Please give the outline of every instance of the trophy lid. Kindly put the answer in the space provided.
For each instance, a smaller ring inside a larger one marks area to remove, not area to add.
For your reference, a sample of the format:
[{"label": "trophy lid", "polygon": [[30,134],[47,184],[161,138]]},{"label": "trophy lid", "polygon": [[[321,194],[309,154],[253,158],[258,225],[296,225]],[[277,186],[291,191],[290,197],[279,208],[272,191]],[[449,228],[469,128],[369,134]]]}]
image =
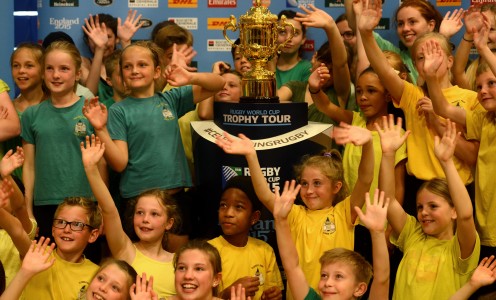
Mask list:
[{"label": "trophy lid", "polygon": [[277,15],[272,14],[269,9],[261,5],[261,0],[257,0],[253,7],[251,7],[249,11],[245,15],[240,16],[240,24],[257,24],[261,25],[266,24],[272,24],[276,23],[278,19]]}]

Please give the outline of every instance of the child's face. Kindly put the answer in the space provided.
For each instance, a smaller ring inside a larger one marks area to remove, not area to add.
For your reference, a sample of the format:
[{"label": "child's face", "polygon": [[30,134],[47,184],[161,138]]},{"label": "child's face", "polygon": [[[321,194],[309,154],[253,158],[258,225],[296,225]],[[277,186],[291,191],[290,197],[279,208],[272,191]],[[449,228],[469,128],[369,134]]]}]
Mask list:
[{"label": "child's face", "polygon": [[451,239],[453,236],[453,223],[456,219],[456,212],[454,207],[450,206],[446,199],[431,192],[424,188],[417,194],[417,217],[422,227],[423,232],[427,235],[443,240]]},{"label": "child's face", "polygon": [[318,287],[319,292],[323,299],[344,300],[355,299],[361,296],[365,293],[367,285],[364,283],[358,283],[355,275],[351,266],[342,262],[334,262],[321,267],[321,275]]},{"label": "child's face", "polygon": [[478,99],[481,104],[486,111],[496,111],[496,78],[491,71],[486,71],[478,76],[476,79],[476,84],[478,95]]},{"label": "child's face", "polygon": [[242,190],[235,188],[229,188],[222,194],[219,206],[219,221],[224,235],[233,238],[239,236],[245,239],[248,235],[250,227],[257,221],[260,215],[253,211],[252,204],[247,195]]},{"label": "child's face", "polygon": [[321,170],[312,166],[308,166],[303,169],[300,182],[301,186],[300,194],[303,201],[309,210],[317,210],[330,207],[335,193],[339,192],[340,186],[336,189],[329,178],[323,174]]},{"label": "child's face", "polygon": [[24,48],[19,50],[13,58],[12,67],[12,76],[16,84],[21,91],[28,91],[32,89],[41,87],[42,79],[42,75],[40,62],[33,55],[31,50]]},{"label": "child's face", "polygon": [[[54,238],[54,241],[57,246],[57,252],[63,259],[77,254],[81,252],[86,248],[87,244],[95,241],[98,236],[98,229],[94,229],[85,225],[81,231],[76,231],[72,230],[70,225],[68,223],[64,229],[58,228],[52,226],[52,234]],[[60,219],[69,222],[81,222],[88,225],[88,214],[85,209],[79,206],[64,206],[55,217],[55,219]]]},{"label": "child's face", "polygon": [[112,76],[109,78],[110,84],[115,92],[119,95],[120,98],[125,98],[126,96],[129,92],[124,84],[119,70],[119,66],[117,66],[112,73]]},{"label": "child's face", "polygon": [[215,101],[223,102],[238,103],[242,93],[241,86],[241,79],[237,75],[230,73],[226,73],[222,75],[226,82],[223,89],[215,95]]},{"label": "child's face", "polygon": [[99,272],[98,272],[89,285],[86,292],[86,299],[94,299],[117,300],[124,300],[128,299],[129,291],[130,286],[128,286],[128,275],[122,270],[114,264],[110,264]]},{"label": "child's face", "polygon": [[140,240],[154,242],[161,241],[165,232],[171,228],[173,224],[173,220],[168,217],[166,210],[155,196],[144,196],[139,198],[136,204],[133,222],[135,231]]},{"label": "child's face", "polygon": [[[303,35],[302,28],[302,24],[294,19],[287,19],[286,22],[293,24],[295,29],[295,33],[293,37],[286,45],[286,46],[281,49],[281,53],[284,54],[284,53],[289,54],[298,53],[299,49],[304,43],[306,39]],[[280,44],[284,43],[289,36],[292,30],[291,27],[287,26],[284,31],[279,31],[278,36],[278,43]]]},{"label": "child's face", "polygon": [[69,54],[60,50],[54,50],[47,54],[45,59],[44,80],[52,95],[64,95],[74,92],[74,87],[79,79],[80,71],[76,69],[75,62]]},{"label": "child's face", "polygon": [[242,74],[243,74],[251,70],[251,64],[246,57],[243,56],[239,51],[240,50],[236,50],[233,60],[234,62],[234,69]]},{"label": "child's face", "polygon": [[193,299],[208,299],[212,297],[212,289],[220,284],[220,274],[214,274],[213,266],[211,264],[207,255],[203,252],[197,249],[191,249],[183,252],[180,256],[177,263],[175,274],[175,285],[176,291],[180,299],[184,300]]},{"label": "child's face", "polygon": [[375,119],[381,116],[387,115],[387,106],[386,91],[377,75],[373,73],[368,72],[361,75],[358,79],[356,89],[356,100],[360,108],[364,115],[368,119]]},{"label": "child's face", "polygon": [[410,48],[418,37],[428,32],[432,32],[434,29],[435,21],[427,21],[421,14],[417,8],[409,6],[407,6],[398,11],[397,16],[397,33],[402,43],[408,48]]},{"label": "child's face", "polygon": [[[118,40],[116,36],[113,31],[109,28],[106,29],[107,33],[108,41],[106,45],[104,53],[104,57],[107,57],[112,54],[116,47]],[[88,39],[88,44],[90,49],[93,54],[95,51],[96,46],[91,39]]]},{"label": "child's face", "polygon": [[153,91],[154,85],[154,80],[159,78],[160,74],[160,67],[154,65],[154,62],[150,50],[139,46],[131,46],[122,53],[122,69],[123,79],[127,88],[133,93],[136,94],[143,92]]}]

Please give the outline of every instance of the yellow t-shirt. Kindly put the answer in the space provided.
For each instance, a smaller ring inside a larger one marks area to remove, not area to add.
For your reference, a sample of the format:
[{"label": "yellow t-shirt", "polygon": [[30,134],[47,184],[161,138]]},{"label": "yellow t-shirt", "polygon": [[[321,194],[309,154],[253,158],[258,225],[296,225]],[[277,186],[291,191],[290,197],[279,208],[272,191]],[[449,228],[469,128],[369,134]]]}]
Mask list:
[{"label": "yellow t-shirt", "polygon": [[[362,155],[362,146],[356,146],[350,143],[345,146],[343,157],[343,164],[345,181],[351,191],[358,180],[358,170]],[[382,151],[380,137],[377,131],[372,131],[374,155],[374,177],[369,191],[372,198],[378,186],[379,173],[382,155]],[[366,128],[366,120],[359,112],[353,112],[353,116],[352,125],[364,128]],[[406,144],[404,144],[396,151],[395,160],[395,165],[407,158]],[[405,132],[402,129],[402,134]]]},{"label": "yellow t-shirt", "polygon": [[92,278],[99,267],[88,259],[84,259],[82,263],[74,263],[66,261],[59,257],[55,250],[51,253],[55,260],[54,265],[48,269],[34,276],[29,282],[24,290],[21,299],[31,300],[34,299],[53,299],[76,300],[80,295],[80,293],[84,293]]},{"label": "yellow t-shirt", "polygon": [[7,92],[11,91],[10,90],[10,89],[6,83],[2,80],[0,78],[0,93]]},{"label": "yellow t-shirt", "polygon": [[480,144],[475,175],[475,210],[477,230],[480,235],[481,244],[487,246],[496,247],[496,185],[492,178],[496,173],[496,119],[490,120],[485,112],[467,112],[466,119],[467,138],[479,140]]},{"label": "yellow t-shirt", "polygon": [[414,217],[408,216],[404,228],[397,239],[391,235],[391,242],[399,247],[404,254],[397,271],[393,295],[393,299],[403,300],[434,299],[447,299],[452,295],[468,281],[473,271],[477,267],[480,253],[480,241],[477,234],[476,242],[473,253],[466,259],[461,259],[458,238],[456,234],[449,240],[440,240],[424,234],[420,225]]},{"label": "yellow t-shirt", "polygon": [[[19,270],[21,266],[21,262],[20,255],[11,238],[8,234],[4,229],[0,229],[0,260],[2,263],[4,268],[6,279],[6,286],[8,286],[15,275]],[[31,240],[33,240],[36,234],[37,224],[35,219],[31,219],[32,227],[31,231],[28,235]]]},{"label": "yellow t-shirt", "polygon": [[[422,180],[430,180],[434,178],[446,178],[441,166],[434,153],[434,142],[435,130],[429,128],[423,115],[419,115],[416,106],[418,100],[425,96],[421,88],[405,81],[404,82],[404,88],[399,107],[404,111],[406,122],[406,128],[412,131],[407,140],[408,160],[406,165],[408,173]],[[473,91],[459,88],[457,85],[443,90],[443,94],[449,103],[467,111],[484,110],[477,100],[477,94]],[[472,182],[472,177],[471,168],[454,156],[454,162],[457,170],[462,180],[466,184]]]},{"label": "yellow t-shirt", "polygon": [[283,290],[284,288],[274,252],[271,246],[265,242],[255,238],[249,237],[247,244],[243,247],[237,247],[232,245],[221,236],[220,236],[209,241],[210,244],[217,248],[220,254],[222,263],[222,291],[239,279],[248,276],[255,276],[259,277],[260,285],[258,291],[252,299],[256,300],[261,298],[263,291],[271,287],[276,286]]},{"label": "yellow t-shirt", "polygon": [[[293,205],[289,215],[288,220],[293,240],[296,246],[300,265],[310,286],[317,290],[320,277],[320,267],[319,259],[324,252],[331,249],[339,247],[345,248],[350,250],[354,250],[354,229],[355,224],[351,222],[351,209],[350,198],[349,196],[333,207],[321,210],[308,210],[305,206]],[[293,299],[289,288],[287,288],[287,299]]]},{"label": "yellow t-shirt", "polygon": [[172,261],[168,262],[163,262],[152,259],[146,256],[135,247],[136,251],[136,255],[134,261],[130,264],[136,271],[140,275],[144,272],[149,276],[154,276],[154,282],[153,287],[155,292],[158,294],[159,298],[166,298],[176,294],[175,285],[175,279],[174,270],[173,266]]}]

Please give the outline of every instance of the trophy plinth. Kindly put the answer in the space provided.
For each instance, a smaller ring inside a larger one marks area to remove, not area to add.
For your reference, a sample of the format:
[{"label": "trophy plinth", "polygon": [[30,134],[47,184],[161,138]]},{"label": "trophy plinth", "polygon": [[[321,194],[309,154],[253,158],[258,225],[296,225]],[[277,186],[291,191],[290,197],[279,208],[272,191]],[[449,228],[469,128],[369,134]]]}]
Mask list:
[{"label": "trophy plinth", "polygon": [[[232,14],[230,17],[230,22],[225,25],[223,33],[225,38],[233,47],[237,47],[240,53],[249,60],[252,65],[252,70],[244,74],[242,80],[242,87],[243,95],[239,102],[248,103],[278,103],[276,80],[274,72],[267,70],[266,65],[294,35],[294,27],[291,23],[287,22],[284,15],[279,23],[277,16],[273,14],[257,0],[254,6],[244,15],[240,16],[240,22],[239,27],[236,23],[236,19]],[[281,44],[277,44],[278,31],[284,31],[287,26],[291,27],[292,31],[286,40]],[[235,45],[227,35],[227,29],[235,31],[239,28],[240,36],[240,45]]]}]

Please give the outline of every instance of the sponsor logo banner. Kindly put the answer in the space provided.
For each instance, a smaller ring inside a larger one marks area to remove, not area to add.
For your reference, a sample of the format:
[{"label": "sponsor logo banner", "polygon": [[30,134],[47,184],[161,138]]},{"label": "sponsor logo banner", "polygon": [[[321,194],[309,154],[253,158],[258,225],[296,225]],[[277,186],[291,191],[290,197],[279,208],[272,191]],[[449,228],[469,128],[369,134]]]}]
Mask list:
[{"label": "sponsor logo banner", "polygon": [[78,7],[79,5],[79,0],[50,0],[50,6],[53,7]]},{"label": "sponsor logo banner", "polygon": [[79,25],[80,23],[79,18],[71,19],[62,18],[60,19],[54,18],[50,18],[49,20],[49,24],[56,30],[67,30],[71,29],[73,25]]},{"label": "sponsor logo banner", "polygon": [[223,7],[221,8],[230,7],[237,7],[237,0],[208,0],[208,7],[210,8]]},{"label": "sponsor logo banner", "polygon": [[158,0],[128,0],[128,7],[131,8],[140,8],[138,7],[145,8],[158,8]]},{"label": "sponsor logo banner", "polygon": [[94,0],[95,4],[101,6],[108,6],[112,4],[113,2],[113,0]]},{"label": "sponsor logo banner", "polygon": [[224,39],[210,39],[208,40],[207,41],[207,51],[212,52],[230,52],[232,47],[230,43],[226,40]]},{"label": "sponsor logo banner", "polygon": [[198,6],[198,0],[168,0],[168,7],[171,8],[197,8]]},{"label": "sponsor logo banner", "polygon": [[168,20],[173,22],[182,27],[188,30],[198,30],[198,18],[189,18],[181,17],[177,18],[173,17],[172,18],[168,18]]},{"label": "sponsor logo banner", "polygon": [[208,18],[207,21],[207,29],[210,30],[223,30],[225,25],[230,22],[230,19],[228,18]]}]

